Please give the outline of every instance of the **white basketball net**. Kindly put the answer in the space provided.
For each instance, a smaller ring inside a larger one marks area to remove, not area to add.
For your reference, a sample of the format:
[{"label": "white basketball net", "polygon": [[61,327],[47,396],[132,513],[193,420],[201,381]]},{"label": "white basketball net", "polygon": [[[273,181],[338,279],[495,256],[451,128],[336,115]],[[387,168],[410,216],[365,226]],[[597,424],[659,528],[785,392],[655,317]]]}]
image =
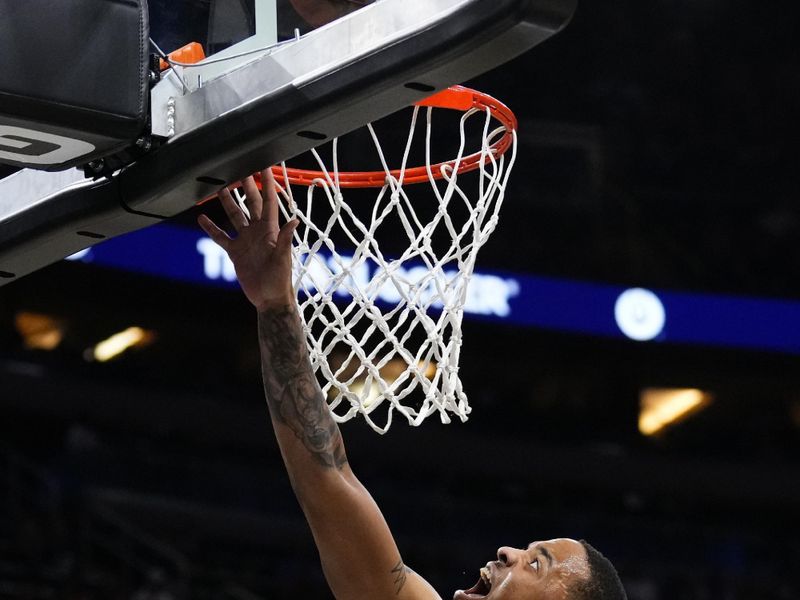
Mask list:
[{"label": "white basketball net", "polygon": [[[415,106],[399,177],[392,177],[373,125],[367,125],[387,178],[366,216],[362,199],[358,212],[348,203],[339,184],[338,139],[332,142],[332,164],[329,168],[315,149],[311,151],[325,176],[315,180],[304,195],[297,186],[281,189],[282,211],[287,218],[299,218],[293,253],[299,310],[303,318],[312,365],[321,380],[335,419],[341,423],[361,413],[373,429],[382,434],[390,428],[395,410],[404,416],[410,424],[418,425],[427,417],[437,412],[444,424],[450,422],[450,412],[465,421],[471,410],[459,378],[459,355],[462,343],[461,324],[476,255],[495,228],[516,152],[516,133],[508,155],[496,157],[489,146],[505,132],[485,109],[465,112],[460,121],[460,144],[457,158],[442,169],[443,181],[435,181],[431,168],[432,107],[427,109],[425,144],[428,181],[439,207],[424,207],[434,217],[421,221],[412,198],[416,186],[403,184],[420,108]],[[471,174],[457,175],[466,145],[465,125],[470,118],[483,119],[480,168]],[[388,257],[380,248],[390,239],[395,246],[401,237],[405,250]],[[473,198],[458,182],[470,175],[477,183],[477,196]],[[450,241],[434,249],[433,240],[441,241],[443,235]],[[326,204],[324,218],[314,218],[321,210],[319,203]],[[466,215],[457,220],[453,213]]]}]

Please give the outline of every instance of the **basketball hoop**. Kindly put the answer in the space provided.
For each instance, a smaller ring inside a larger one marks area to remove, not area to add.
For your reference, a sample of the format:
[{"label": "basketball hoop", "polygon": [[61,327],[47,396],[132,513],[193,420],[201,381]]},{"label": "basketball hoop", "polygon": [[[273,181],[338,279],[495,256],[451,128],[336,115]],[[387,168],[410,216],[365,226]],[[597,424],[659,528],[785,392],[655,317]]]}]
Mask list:
[{"label": "basketball hoop", "polygon": [[[456,110],[464,112],[474,111],[489,112],[503,127],[501,137],[492,143],[488,150],[497,158],[503,156],[515,141],[515,133],[517,129],[517,118],[509,108],[489,95],[461,86],[453,86],[416,104],[417,107],[426,107]],[[479,168],[484,152],[482,148],[481,151],[446,162],[401,170],[382,171],[340,172],[338,180],[339,188],[354,188],[381,187],[386,184],[387,176],[406,184],[428,183],[430,176],[439,181],[458,164],[458,174],[465,173]],[[308,186],[313,185],[315,180],[324,180],[326,174],[320,171],[286,168],[285,172],[290,184]],[[272,169],[277,180],[283,181],[284,169],[277,166]]]},{"label": "basketball hoop", "polygon": [[[495,229],[515,156],[517,119],[507,107],[486,94],[455,86],[413,106],[411,125],[400,169],[390,169],[373,124],[366,126],[384,170],[353,172],[338,169],[339,139],[332,140],[332,164],[329,169],[316,149],[310,150],[320,170],[291,169],[284,164],[273,167],[284,217],[300,219],[293,246],[294,282],[312,364],[320,378],[335,419],[341,423],[361,413],[373,429],[385,434],[396,410],[415,426],[436,412],[445,424],[455,415],[464,422],[471,411],[459,377],[461,324],[477,253]],[[459,148],[456,158],[443,162],[431,161],[432,114],[435,108],[463,111],[459,121]],[[420,110],[426,110],[425,166],[407,168]],[[343,189],[379,188],[373,203],[345,199]],[[478,117],[480,149],[467,155],[467,121]],[[427,182],[429,200],[415,189]],[[307,186],[304,200],[291,186]],[[382,423],[377,422],[376,412],[382,407]],[[464,188],[477,184],[472,195]]]}]

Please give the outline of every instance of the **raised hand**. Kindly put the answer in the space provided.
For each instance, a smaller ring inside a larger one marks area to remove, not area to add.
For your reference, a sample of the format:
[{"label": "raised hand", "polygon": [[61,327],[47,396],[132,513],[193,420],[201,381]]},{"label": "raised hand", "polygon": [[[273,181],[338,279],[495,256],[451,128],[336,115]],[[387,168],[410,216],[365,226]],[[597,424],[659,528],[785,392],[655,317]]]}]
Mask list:
[{"label": "raised hand", "polygon": [[239,282],[247,298],[260,312],[272,307],[294,304],[294,292],[292,286],[292,268],[291,249],[292,235],[298,224],[297,220],[288,221],[283,227],[279,227],[279,211],[276,185],[270,168],[261,172],[262,192],[258,188],[252,176],[244,180],[243,185],[246,197],[245,204],[249,217],[236,201],[228,189],[224,188],[217,194],[237,236],[232,238],[205,215],[198,216],[198,223],[205,233],[227,253],[234,265]]}]

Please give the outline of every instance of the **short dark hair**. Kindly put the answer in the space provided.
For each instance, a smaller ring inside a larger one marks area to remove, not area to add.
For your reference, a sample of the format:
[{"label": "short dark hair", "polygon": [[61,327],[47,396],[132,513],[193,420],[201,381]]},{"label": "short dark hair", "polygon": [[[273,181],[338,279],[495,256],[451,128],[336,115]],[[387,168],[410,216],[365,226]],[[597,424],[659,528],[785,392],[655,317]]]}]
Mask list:
[{"label": "short dark hair", "polygon": [[579,540],[586,550],[589,569],[589,578],[582,579],[572,586],[567,597],[571,600],[627,600],[627,596],[618,574],[612,563],[602,554],[584,540]]}]

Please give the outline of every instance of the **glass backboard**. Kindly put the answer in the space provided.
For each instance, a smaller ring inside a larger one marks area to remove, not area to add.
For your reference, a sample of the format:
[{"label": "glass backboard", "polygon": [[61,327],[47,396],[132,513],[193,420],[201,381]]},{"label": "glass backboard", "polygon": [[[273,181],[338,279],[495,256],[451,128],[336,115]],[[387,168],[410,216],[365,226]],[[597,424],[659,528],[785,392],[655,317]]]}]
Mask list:
[{"label": "glass backboard", "polygon": [[[165,69],[149,91],[147,128],[129,141],[138,149],[126,158],[109,157],[105,167],[92,171],[74,169],[58,173],[23,169],[0,180],[0,286],[103,240],[145,227],[179,214],[225,185],[239,180],[269,164],[280,162],[391,114],[453,84],[461,83],[492,69],[543,42],[570,22],[577,0],[303,0],[149,0],[149,36],[166,54],[189,42],[200,42],[208,57],[200,64]],[[113,54],[113,39],[107,48],[92,49]],[[118,0],[93,0],[112,4]]]},{"label": "glass backboard", "polygon": [[[371,2],[338,2],[293,0],[151,0],[149,4],[150,24],[150,34],[154,41],[164,52],[169,53],[191,42],[199,42],[208,57],[214,60],[225,59],[244,53],[274,46],[277,42],[285,42],[306,34],[323,24],[337,20]],[[250,56],[245,56],[238,60],[232,59],[203,68],[203,78],[208,80],[247,61]]]}]

